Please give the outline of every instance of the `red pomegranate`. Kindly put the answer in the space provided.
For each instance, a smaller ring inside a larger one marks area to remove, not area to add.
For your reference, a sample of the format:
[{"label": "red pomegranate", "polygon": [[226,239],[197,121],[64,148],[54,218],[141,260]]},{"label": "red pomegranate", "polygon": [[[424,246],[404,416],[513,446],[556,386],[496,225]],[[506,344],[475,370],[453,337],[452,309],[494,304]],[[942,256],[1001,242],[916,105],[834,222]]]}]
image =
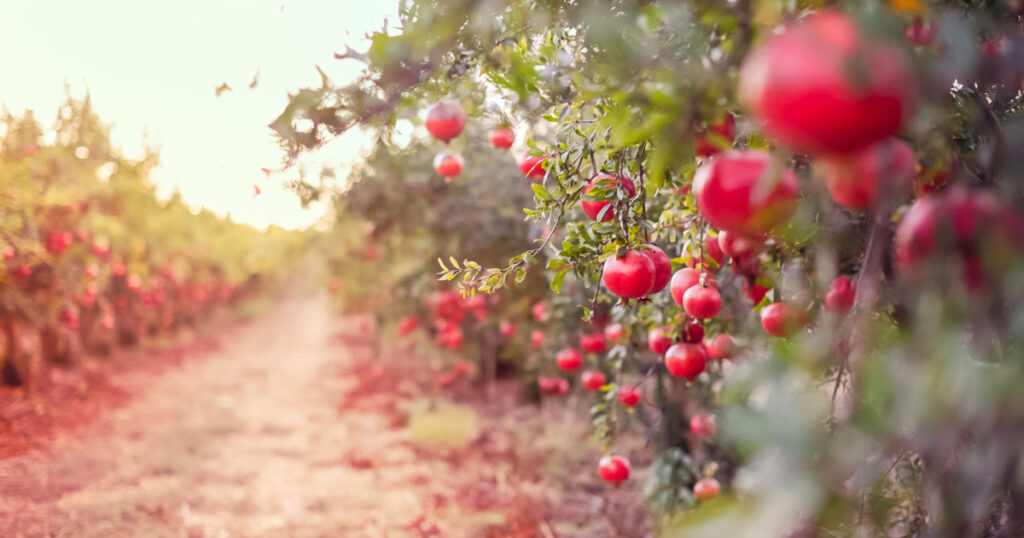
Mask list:
[{"label": "red pomegranate", "polygon": [[426,114],[426,127],[431,135],[447,144],[452,139],[462,133],[466,123],[466,115],[461,105],[453,100],[443,100],[429,107]]},{"label": "red pomegranate", "polygon": [[716,431],[716,420],[714,415],[706,414],[697,414],[692,416],[689,424],[691,432],[695,435],[700,437],[711,436],[715,435]]},{"label": "red pomegranate", "polygon": [[655,283],[656,271],[654,264],[648,256],[639,251],[627,251],[623,257],[616,255],[608,258],[604,264],[603,281],[607,289],[612,293],[626,299],[640,298],[649,294]]},{"label": "red pomegranate", "polygon": [[651,260],[655,268],[655,274],[654,285],[648,294],[653,294],[661,292],[668,284],[672,276],[672,267],[670,258],[662,249],[652,244],[647,244],[639,251]]},{"label": "red pomegranate", "polygon": [[783,302],[777,302],[765,306],[761,311],[761,319],[762,325],[767,332],[774,336],[787,338],[793,335],[805,326],[808,321],[806,311],[793,303]]},{"label": "red pomegranate", "polygon": [[756,277],[756,278],[744,280],[744,292],[755,306],[760,303],[771,289],[771,288],[761,284]]},{"label": "red pomegranate", "polygon": [[901,199],[911,192],[916,171],[916,162],[913,149],[903,141],[895,138],[890,138],[865,149],[840,158],[827,159],[823,161],[823,173],[828,190],[837,204],[850,209],[864,209],[873,206],[881,189],[887,199]]},{"label": "red pomegranate", "polygon": [[718,359],[728,359],[734,356],[736,347],[735,342],[731,335],[724,334],[717,335],[709,342],[705,346],[708,354],[711,358]]},{"label": "red pomegranate", "polygon": [[590,353],[601,353],[607,350],[607,341],[603,332],[581,335],[580,340],[581,348]]},{"label": "red pomegranate", "polygon": [[829,290],[824,297],[824,305],[829,311],[841,314],[846,314],[853,307],[856,291],[855,284],[848,276],[842,275],[834,279],[830,286]]},{"label": "red pomegranate", "polygon": [[408,316],[402,320],[398,327],[398,332],[399,336],[405,336],[409,334],[413,331],[418,327],[418,321],[416,317],[412,316]]},{"label": "red pomegranate", "polygon": [[634,407],[640,402],[642,394],[639,387],[622,386],[620,389],[618,396],[619,402],[628,407]]},{"label": "red pomegranate", "polygon": [[464,165],[464,159],[457,153],[449,151],[442,151],[435,156],[433,163],[435,171],[440,175],[446,178],[454,177],[460,174]]},{"label": "red pomegranate", "polygon": [[508,150],[515,143],[515,133],[511,128],[505,127],[500,127],[492,130],[489,134],[489,140],[493,147],[504,150]]},{"label": "red pomegranate", "polygon": [[545,156],[535,156],[533,157],[526,157],[519,163],[519,167],[524,176],[534,181],[542,181],[546,175]]},{"label": "red pomegranate", "polygon": [[619,323],[611,323],[605,327],[604,332],[605,337],[609,340],[613,342],[618,342],[622,338],[623,334],[623,326]]},{"label": "red pomegranate", "polygon": [[725,260],[725,255],[719,243],[721,235],[714,236],[709,234],[705,236],[704,246],[705,264],[710,265],[708,259],[714,260],[715,264],[719,267],[723,265]]},{"label": "red pomegranate", "polygon": [[545,333],[540,330],[532,330],[531,333],[531,345],[535,348],[539,348],[543,346],[545,341]]},{"label": "red pomegranate", "polygon": [[701,343],[703,339],[705,331],[703,326],[699,323],[695,322],[687,323],[683,326],[682,335],[682,341],[686,343],[695,344]]},{"label": "red pomegranate", "polygon": [[864,148],[896,133],[911,110],[915,81],[907,60],[899,48],[872,37],[865,37],[851,18],[837,11],[823,10],[791,24],[781,33],[771,37],[745,60],[740,73],[739,98],[762,124],[766,133],[799,152],[814,154],[847,154]]},{"label": "red pomegranate", "polygon": [[905,34],[908,40],[916,46],[921,47],[927,47],[933,44],[935,40],[935,30],[931,23],[926,23],[919,17],[914,19],[912,23],[906,30]]},{"label": "red pomegranate", "polygon": [[[701,274],[700,270],[692,268],[683,268],[675,272],[670,281],[670,292],[674,301],[679,305],[683,307],[684,296],[685,292],[694,286],[700,284]],[[717,288],[717,282],[711,274],[705,274],[705,285]]]},{"label": "red pomegranate", "polygon": [[618,484],[628,479],[630,475],[630,465],[629,460],[621,456],[610,455],[602,458],[599,462],[599,475],[604,481],[615,484]]},{"label": "red pomegranate", "polygon": [[606,383],[606,377],[602,372],[593,370],[588,370],[582,373],[581,378],[582,386],[589,391],[599,391]]},{"label": "red pomegranate", "polygon": [[673,342],[666,329],[659,327],[657,327],[650,330],[648,334],[648,346],[650,350],[659,355],[663,355],[672,346]]},{"label": "red pomegranate", "polygon": [[499,322],[499,332],[503,337],[508,338],[513,338],[516,333],[516,327],[514,323],[508,320],[503,320]]},{"label": "red pomegranate", "polygon": [[683,306],[685,311],[690,315],[698,319],[710,319],[717,315],[722,306],[722,299],[720,294],[716,288],[697,285],[693,286],[684,293],[683,300]]},{"label": "red pomegranate", "polygon": [[726,114],[724,118],[710,127],[711,139],[706,135],[700,137],[696,143],[696,156],[704,158],[709,157],[730,147],[733,143],[736,137],[736,126],[735,117],[731,114]]},{"label": "red pomegranate", "polygon": [[742,151],[735,150],[717,155],[699,167],[693,181],[693,190],[700,212],[711,225],[721,230],[752,236],[759,236],[787,222],[795,212],[799,195],[796,177],[788,168],[777,170],[772,166],[770,153],[750,150]]},{"label": "red pomegranate", "polygon": [[603,210],[611,204],[611,199],[615,199],[614,193],[598,196],[589,195],[593,189],[598,188],[609,190],[616,188],[620,185],[625,189],[630,199],[635,196],[636,192],[634,184],[630,178],[624,176],[616,177],[602,173],[594,177],[584,189],[584,195],[580,203],[582,210],[593,221],[608,222],[614,219],[614,212],[616,208],[621,208],[621,203],[605,211]]},{"label": "red pomegranate", "polygon": [[684,378],[692,381],[704,371],[706,364],[706,357],[705,352],[702,346],[698,344],[690,344],[680,343],[672,346],[666,351],[664,360],[666,368],[672,376]]},{"label": "red pomegranate", "polygon": [[715,478],[703,478],[696,483],[693,490],[694,496],[698,501],[704,501],[709,500],[718,496],[720,491],[720,484]]},{"label": "red pomegranate", "polygon": [[566,348],[556,353],[556,362],[559,368],[566,371],[575,371],[581,366],[583,361],[582,354],[577,350],[570,348]]},{"label": "red pomegranate", "polygon": [[760,253],[764,245],[764,239],[726,231],[721,231],[718,237],[718,244],[722,252],[723,252],[731,258],[738,260],[743,260],[754,257]]}]

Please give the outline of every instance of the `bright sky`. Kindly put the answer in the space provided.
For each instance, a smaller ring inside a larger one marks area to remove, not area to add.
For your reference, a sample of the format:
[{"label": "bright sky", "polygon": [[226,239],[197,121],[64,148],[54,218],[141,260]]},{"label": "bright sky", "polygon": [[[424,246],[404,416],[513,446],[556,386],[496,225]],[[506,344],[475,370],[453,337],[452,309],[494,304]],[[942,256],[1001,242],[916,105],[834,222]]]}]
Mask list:
[{"label": "bright sky", "polygon": [[[365,51],[365,33],[395,19],[398,0],[178,0],[171,2],[129,0],[12,0],[0,2],[0,102],[15,114],[30,108],[49,127],[68,83],[76,98],[90,92],[95,109],[103,121],[114,124],[113,139],[130,156],[140,155],[143,138],[161,147],[161,163],[154,176],[163,196],[178,188],[187,202],[262,228],[272,223],[287,227],[307,226],[323,213],[323,206],[303,212],[294,194],[280,188],[284,180],[297,178],[298,169],[266,179],[260,168],[280,168],[281,154],[266,125],[286,106],[286,93],[320,82],[314,66],[319,65],[338,83],[355,78],[361,64],[335,60],[332,55],[347,44]],[[339,177],[344,177],[346,166],[357,158],[365,138],[354,131],[331,144],[305,164],[311,167],[340,165]],[[216,98],[214,88],[226,81],[234,90]],[[247,87],[258,70],[260,83],[254,91]],[[263,194],[253,197],[254,183],[260,186]]]}]

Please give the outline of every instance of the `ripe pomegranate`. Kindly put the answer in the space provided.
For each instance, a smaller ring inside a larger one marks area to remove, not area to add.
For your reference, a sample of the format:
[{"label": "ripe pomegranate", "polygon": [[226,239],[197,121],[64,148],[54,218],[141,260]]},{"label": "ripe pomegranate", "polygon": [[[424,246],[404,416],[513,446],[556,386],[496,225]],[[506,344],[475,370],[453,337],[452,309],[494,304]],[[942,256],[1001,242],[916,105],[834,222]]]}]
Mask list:
[{"label": "ripe pomegranate", "polygon": [[599,475],[604,481],[615,484],[618,484],[628,479],[630,474],[630,463],[625,457],[612,455],[603,457],[599,462]]},{"label": "ripe pomegranate", "polygon": [[515,324],[510,321],[506,320],[502,320],[499,324],[499,332],[503,337],[508,338],[513,338],[516,333],[516,328]]},{"label": "ripe pomegranate", "polygon": [[850,209],[864,209],[873,206],[881,188],[887,199],[901,199],[911,191],[916,170],[916,162],[913,149],[903,141],[895,138],[890,138],[875,145],[840,158],[827,159],[823,161],[823,173],[827,188],[837,204]]},{"label": "ripe pomegranate", "polygon": [[744,281],[744,292],[755,306],[763,300],[767,293],[772,288],[764,286],[758,282],[756,277],[752,279],[748,279]]},{"label": "ripe pomegranate", "polygon": [[720,484],[715,478],[703,478],[696,483],[693,490],[694,496],[698,501],[704,501],[709,500],[718,496],[720,491]]},{"label": "ripe pomegranate", "polygon": [[641,389],[637,387],[624,386],[620,388],[618,396],[619,402],[628,407],[634,407],[640,402],[642,394]]},{"label": "ripe pomegranate", "polygon": [[653,294],[661,292],[668,284],[672,276],[672,267],[670,258],[662,249],[652,244],[647,244],[644,249],[639,250],[651,260],[655,268],[655,278],[654,285],[649,293]]},{"label": "ripe pomegranate", "polygon": [[94,239],[92,246],[92,251],[94,255],[102,257],[108,254],[110,250],[110,246],[109,242],[106,238],[102,237],[98,237]]},{"label": "ripe pomegranate", "polygon": [[721,309],[722,305],[722,299],[720,294],[716,288],[712,287],[707,287],[698,285],[692,287],[686,291],[683,297],[683,305],[684,309],[687,313],[695,318],[702,319],[710,319],[717,315]]},{"label": "ripe pomegranate", "polygon": [[788,338],[804,327],[808,321],[806,311],[793,303],[783,302],[777,302],[765,306],[761,311],[761,321],[764,328],[770,335]]},{"label": "ripe pomegranate", "polygon": [[682,335],[682,341],[686,343],[695,344],[700,343],[703,339],[705,331],[703,326],[699,323],[694,322],[688,323],[683,326]]},{"label": "ripe pomegranate", "polygon": [[829,311],[841,314],[845,314],[850,311],[854,303],[856,289],[855,284],[849,277],[842,275],[834,279],[830,286],[829,291],[825,294],[824,301],[824,305]]},{"label": "ripe pomegranate", "polygon": [[546,301],[540,301],[531,306],[531,311],[533,316],[536,321],[543,321],[547,320],[548,316],[547,311],[547,305]]},{"label": "ripe pomegranate", "polygon": [[692,381],[704,371],[706,364],[706,357],[705,352],[702,346],[697,344],[675,344],[666,351],[664,361],[667,369],[672,376],[684,378]]},{"label": "ripe pomegranate", "polygon": [[452,139],[462,133],[466,123],[466,115],[461,105],[453,100],[443,100],[429,107],[426,114],[426,127],[431,135],[447,144]]},{"label": "ripe pomegranate", "polygon": [[721,230],[753,236],[759,236],[787,222],[795,212],[799,195],[796,177],[788,168],[776,171],[767,152],[748,150],[744,151],[734,150],[717,155],[699,167],[693,181],[693,190],[699,211],[711,225]]},{"label": "ripe pomegranate", "polygon": [[736,349],[736,345],[732,336],[727,334],[718,334],[710,342],[706,344],[706,351],[711,358],[718,359],[728,359],[734,356]]},{"label": "ripe pomegranate", "polygon": [[438,153],[435,157],[433,163],[435,171],[440,175],[446,178],[451,178],[460,174],[464,165],[464,159],[457,153],[448,150]]},{"label": "ripe pomegranate", "polygon": [[927,47],[933,44],[935,40],[935,30],[931,23],[926,23],[918,16],[906,30],[905,34],[908,40],[916,46],[921,47]]},{"label": "ripe pomegranate", "polygon": [[535,348],[539,348],[543,346],[545,341],[545,333],[540,330],[532,330],[531,333],[531,345]]},{"label": "ripe pomegranate", "polygon": [[534,181],[539,181],[543,180],[546,174],[546,167],[544,162],[545,158],[544,156],[535,156],[533,157],[526,157],[519,163],[519,167],[524,176]]},{"label": "ripe pomegranate", "polygon": [[650,258],[641,252],[641,251],[626,251],[624,256],[615,255],[607,259],[604,265],[603,280],[606,287],[610,292],[622,298],[629,299],[644,297],[649,294],[655,283],[656,269]]},{"label": "ripe pomegranate", "polygon": [[657,327],[650,330],[648,334],[648,346],[650,350],[659,355],[663,355],[673,344],[672,338],[666,333],[670,332],[661,327]]},{"label": "ripe pomegranate", "polygon": [[582,354],[577,350],[570,348],[566,348],[556,353],[556,362],[559,368],[566,371],[575,371],[581,366],[583,361]]},{"label": "ripe pomegranate", "polygon": [[510,127],[500,127],[492,130],[489,134],[489,140],[493,147],[504,150],[508,150],[515,143],[515,133]]},{"label": "ripe pomegranate", "polygon": [[601,371],[587,370],[582,373],[581,376],[582,386],[589,391],[599,391],[606,383],[606,377]]},{"label": "ripe pomegranate", "polygon": [[615,177],[611,175],[602,173],[594,177],[584,189],[584,195],[580,203],[582,210],[591,220],[605,222],[613,220],[615,209],[622,207],[622,203],[618,203],[614,208],[610,208],[602,214],[603,209],[609,206],[614,198],[614,193],[598,197],[592,197],[588,194],[596,187],[607,189],[614,188],[621,184],[627,192],[630,199],[636,195],[635,186],[631,179],[625,176]]},{"label": "ripe pomegranate", "polygon": [[763,238],[744,235],[726,231],[721,231],[718,237],[718,243],[721,252],[723,252],[731,258],[738,260],[743,260],[751,258],[758,255],[761,251],[765,242]]},{"label": "ripe pomegranate", "polygon": [[[685,292],[694,286],[700,284],[701,271],[693,268],[682,268],[673,275],[670,281],[670,292],[674,300],[678,305],[682,306]],[[717,288],[717,282],[711,274],[705,274],[705,285]]]},{"label": "ripe pomegranate", "polygon": [[50,232],[45,239],[45,247],[48,252],[52,254],[59,255],[63,253],[73,242],[73,235],[69,232]]},{"label": "ripe pomegranate", "polygon": [[857,151],[896,133],[910,112],[915,85],[909,64],[900,49],[881,40],[863,36],[854,22],[844,14],[824,9],[790,25],[781,33],[768,38],[761,47],[747,57],[741,69],[738,93],[740,99],[761,123],[766,133],[799,152],[814,154],[845,154]]},{"label": "ripe pomegranate", "polygon": [[607,350],[607,341],[604,334],[601,332],[581,335],[580,340],[581,348],[590,353],[601,353]]},{"label": "ripe pomegranate", "polygon": [[727,114],[724,118],[710,127],[710,132],[722,139],[714,141],[705,136],[701,136],[696,143],[696,156],[703,158],[707,158],[724,150],[719,144],[723,141],[727,144],[726,148],[732,145],[736,137],[736,126],[735,117],[731,114]]},{"label": "ripe pomegranate", "polygon": [[609,340],[613,342],[618,342],[622,338],[623,334],[623,326],[619,323],[611,323],[605,327],[604,332],[605,337]]},{"label": "ripe pomegranate", "polygon": [[725,254],[719,243],[721,235],[713,236],[709,234],[705,236],[704,248],[705,258],[705,265],[712,265],[708,263],[708,258],[714,260],[715,264],[719,267],[723,265],[725,260]]},{"label": "ripe pomegranate", "polygon": [[691,432],[695,435],[702,437],[715,435],[716,431],[716,419],[714,415],[706,414],[697,414],[692,416],[689,424]]}]

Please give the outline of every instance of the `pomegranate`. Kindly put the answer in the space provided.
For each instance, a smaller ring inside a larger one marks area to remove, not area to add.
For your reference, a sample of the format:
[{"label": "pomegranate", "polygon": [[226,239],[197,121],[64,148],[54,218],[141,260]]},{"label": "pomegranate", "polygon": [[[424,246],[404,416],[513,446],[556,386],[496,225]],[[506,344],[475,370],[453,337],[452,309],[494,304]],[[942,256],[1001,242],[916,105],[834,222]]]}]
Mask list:
[{"label": "pomegranate", "polygon": [[642,394],[641,389],[638,387],[622,386],[619,391],[618,398],[620,402],[627,407],[634,407],[640,402]]},{"label": "pomegranate", "polygon": [[689,423],[691,432],[695,435],[702,437],[715,435],[716,431],[716,420],[714,415],[704,414],[697,414],[692,416]]},{"label": "pomegranate", "polygon": [[452,139],[462,133],[466,123],[466,115],[461,105],[453,100],[443,100],[429,107],[426,114],[426,127],[431,135],[447,144]]},{"label": "pomegranate", "polygon": [[663,355],[673,344],[672,338],[667,334],[668,332],[665,328],[657,327],[650,330],[648,334],[648,346],[650,350],[659,355]]},{"label": "pomegranate", "polygon": [[599,475],[604,481],[615,484],[618,484],[628,479],[630,474],[630,465],[629,460],[621,456],[610,455],[602,458],[599,462]]},{"label": "pomegranate", "polygon": [[804,327],[808,321],[806,311],[793,303],[783,302],[777,302],[765,306],[761,311],[761,321],[764,328],[770,335],[788,338]]},{"label": "pomegranate", "polygon": [[535,348],[539,348],[543,346],[545,341],[545,333],[540,330],[532,330],[531,333],[531,345]]},{"label": "pomegranate", "polygon": [[854,282],[848,277],[842,275],[834,279],[830,286],[829,290],[824,297],[824,305],[829,311],[841,314],[845,314],[850,311],[853,305],[856,291]]},{"label": "pomegranate", "polygon": [[695,344],[700,343],[703,339],[705,333],[704,328],[700,323],[692,322],[693,323],[688,323],[683,326],[682,335],[682,341],[686,343]]},{"label": "pomegranate", "polygon": [[905,34],[908,40],[916,46],[921,47],[927,47],[933,44],[935,40],[935,30],[931,23],[925,23],[919,16],[913,20],[911,25],[907,28]]},{"label": "pomegranate", "polygon": [[545,156],[535,156],[533,157],[526,157],[519,163],[519,167],[524,176],[534,181],[542,181],[546,175]]},{"label": "pomegranate", "polygon": [[508,338],[513,338],[516,333],[516,328],[515,324],[510,321],[506,320],[502,320],[499,324],[499,332],[503,337]]},{"label": "pomegranate", "polygon": [[685,311],[690,315],[699,319],[710,319],[717,315],[722,306],[722,299],[720,294],[716,288],[712,287],[698,286],[692,287],[686,291],[683,297],[683,306]]},{"label": "pomegranate", "polygon": [[590,353],[601,353],[607,350],[607,341],[603,332],[581,335],[580,340],[581,348]]},{"label": "pomegranate", "polygon": [[748,279],[744,281],[744,292],[755,306],[760,303],[771,289],[770,287],[765,286],[760,283],[756,277],[752,279]]},{"label": "pomegranate", "polygon": [[577,350],[570,348],[566,348],[556,353],[556,362],[559,368],[566,371],[575,371],[581,366],[583,361],[582,354]]},{"label": "pomegranate", "polygon": [[[672,277],[670,283],[670,292],[674,300],[678,305],[682,306],[685,292],[694,286],[700,284],[701,275],[701,271],[693,268],[684,268],[677,271]],[[709,274],[705,274],[705,284],[711,287],[717,287],[717,281]]]},{"label": "pomegranate", "polygon": [[609,340],[613,342],[618,342],[622,338],[623,334],[623,326],[619,323],[611,323],[605,327],[604,332],[605,337]]},{"label": "pomegranate", "polygon": [[655,283],[656,269],[651,259],[640,251],[627,251],[624,256],[615,255],[607,259],[604,265],[603,280],[607,289],[612,293],[626,299],[640,298],[649,294]]},{"label": "pomegranate", "polygon": [[776,171],[767,152],[749,150],[743,151],[734,150],[717,155],[699,167],[693,181],[693,190],[699,211],[711,225],[721,230],[753,236],[759,236],[787,222],[795,213],[799,194],[796,177],[789,168]]},{"label": "pomegranate", "polygon": [[658,293],[663,290],[670,281],[672,274],[672,270],[671,261],[668,255],[660,248],[652,244],[647,244],[640,252],[647,256],[653,262],[655,269],[655,276],[654,285],[649,293],[652,294]]},{"label": "pomegranate", "polygon": [[718,359],[728,359],[734,356],[736,348],[735,342],[732,336],[727,334],[718,334],[710,342],[706,344],[706,351],[711,358]]},{"label": "pomegranate", "polygon": [[716,266],[720,267],[724,264],[725,258],[725,254],[719,243],[720,239],[720,235],[714,236],[710,234],[706,235],[704,244],[705,264],[709,266],[708,259],[714,260]]},{"label": "pomegranate", "polygon": [[492,130],[489,134],[489,140],[493,147],[504,150],[508,150],[515,143],[515,133],[510,127],[500,127]]},{"label": "pomegranate", "polygon": [[543,321],[547,320],[548,316],[547,311],[547,305],[546,301],[540,301],[531,306],[531,312],[533,316],[536,321]]},{"label": "pomegranate", "polygon": [[457,153],[448,150],[438,153],[435,157],[433,163],[435,171],[440,175],[446,178],[451,178],[460,174],[464,165],[464,159]]},{"label": "pomegranate", "polygon": [[599,391],[606,383],[606,376],[600,371],[588,370],[583,372],[581,376],[582,386],[589,391]]},{"label": "pomegranate", "polygon": [[416,317],[411,316],[404,318],[398,327],[398,334],[401,336],[405,336],[409,334],[418,327],[418,321]]},{"label": "pomegranate", "polygon": [[98,237],[93,240],[92,249],[94,255],[102,257],[109,253],[110,249],[110,245],[108,240],[103,237]]},{"label": "pomegranate", "polygon": [[676,377],[685,378],[692,381],[704,371],[706,364],[706,355],[702,346],[698,344],[688,344],[683,343],[674,345],[667,350],[665,356],[665,365],[670,374]]},{"label": "pomegranate", "polygon": [[813,154],[847,154],[864,148],[898,132],[910,112],[914,90],[914,79],[907,60],[899,48],[877,39],[866,37],[849,17],[836,11],[823,10],[791,24],[781,33],[768,38],[762,46],[747,57],[741,69],[738,93],[740,99],[761,123],[766,133],[798,151]]},{"label": "pomegranate", "polygon": [[828,190],[837,204],[850,209],[864,209],[873,206],[881,187],[886,199],[902,198],[911,191],[916,170],[916,163],[913,150],[904,142],[898,139],[890,138],[873,146],[840,158],[826,159],[823,163],[823,173]]},{"label": "pomegranate", "polygon": [[721,252],[723,252],[731,258],[738,260],[744,260],[758,255],[761,251],[764,245],[764,239],[757,237],[753,237],[726,231],[721,231],[718,237],[718,243]]},{"label": "pomegranate", "polygon": [[720,491],[720,484],[715,478],[703,478],[696,483],[693,490],[694,496],[698,501],[704,501],[709,500],[718,496]]},{"label": "pomegranate", "polygon": [[[726,114],[724,118],[710,127],[710,132],[713,133],[718,140],[710,140],[706,135],[699,138],[696,143],[696,156],[706,158],[718,153],[731,146],[736,138],[736,126],[735,117],[731,114]],[[723,141],[725,144],[725,149],[721,145]]]},{"label": "pomegranate", "polygon": [[607,189],[616,188],[620,185],[628,192],[628,198],[634,197],[636,193],[634,184],[630,178],[624,176],[616,177],[602,173],[594,177],[584,189],[584,195],[580,203],[582,210],[591,220],[605,222],[613,220],[615,209],[622,209],[623,203],[617,203],[615,207],[604,211],[611,203],[611,199],[615,199],[614,192],[600,197],[591,197],[589,193],[596,187]]}]

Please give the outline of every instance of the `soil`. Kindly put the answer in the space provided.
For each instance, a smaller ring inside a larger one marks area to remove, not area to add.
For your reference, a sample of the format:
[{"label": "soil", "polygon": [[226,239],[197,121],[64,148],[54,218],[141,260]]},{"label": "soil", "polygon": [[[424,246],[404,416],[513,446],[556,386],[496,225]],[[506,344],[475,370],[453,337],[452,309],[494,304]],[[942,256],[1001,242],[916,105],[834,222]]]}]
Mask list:
[{"label": "soil", "polygon": [[597,450],[585,441],[589,426],[578,418],[589,403],[579,396],[540,405],[525,402],[519,385],[504,381],[486,391],[471,383],[472,373],[442,387],[413,351],[386,346],[359,320],[334,318],[322,296],[292,296],[260,318],[224,332],[214,341],[201,340],[186,349],[151,351],[124,364],[88,363],[76,372],[53,371],[49,392],[31,395],[11,390],[0,393],[0,537],[463,537],[648,537],[637,479],[615,489],[596,479]]}]

